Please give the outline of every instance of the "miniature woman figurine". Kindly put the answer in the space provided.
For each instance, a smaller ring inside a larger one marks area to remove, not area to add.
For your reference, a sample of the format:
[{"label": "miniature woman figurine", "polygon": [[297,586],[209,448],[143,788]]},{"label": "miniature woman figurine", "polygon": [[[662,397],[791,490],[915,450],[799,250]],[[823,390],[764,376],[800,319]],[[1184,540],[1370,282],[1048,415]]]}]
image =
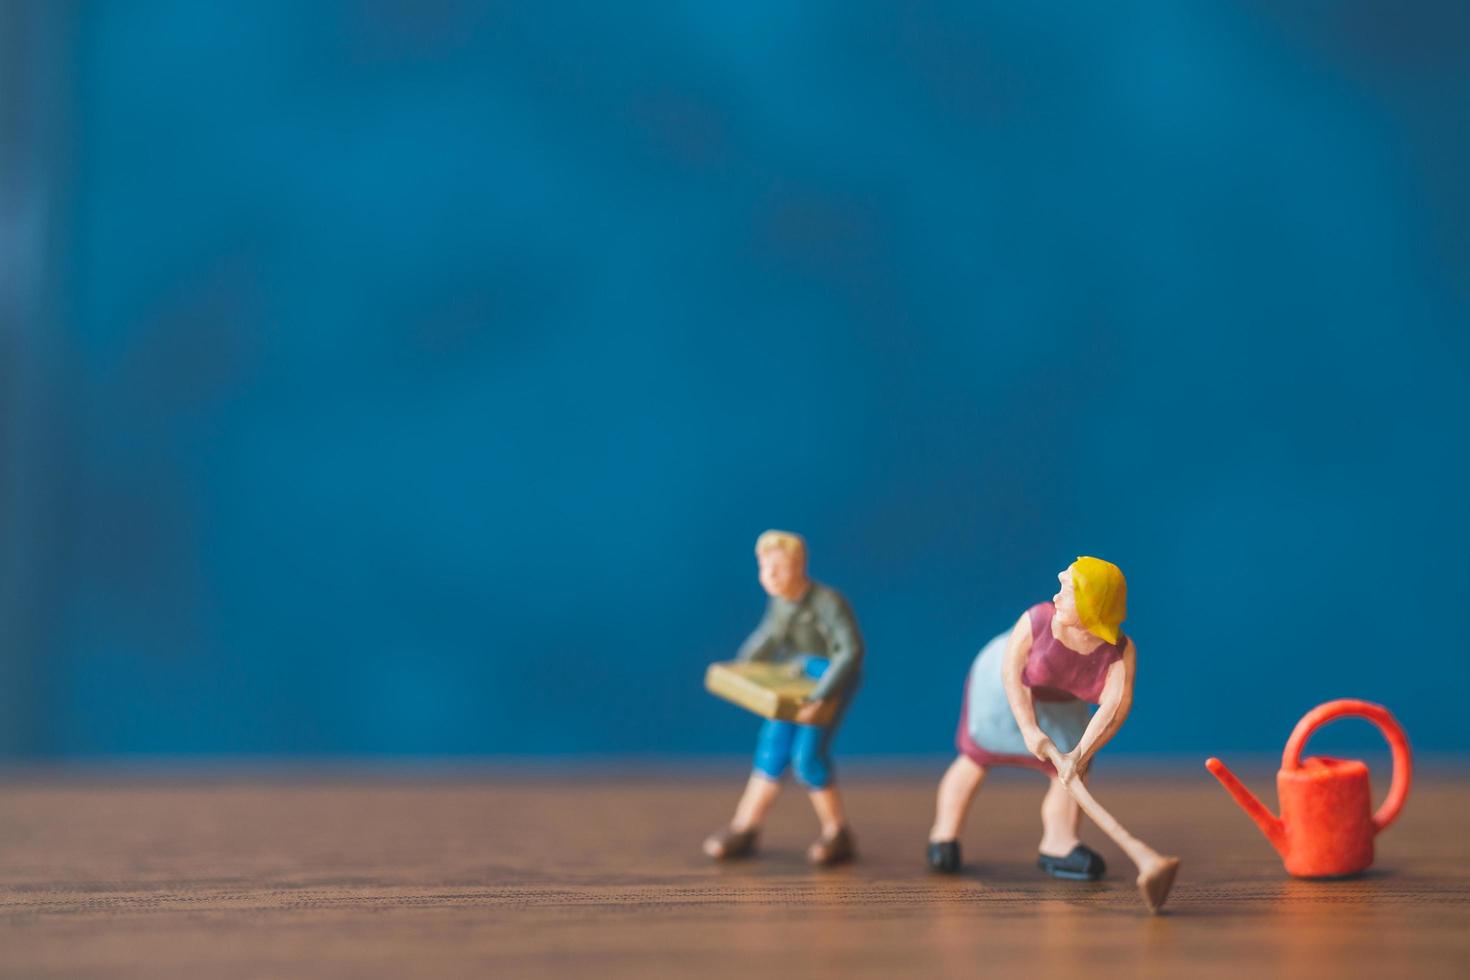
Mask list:
[{"label": "miniature woman figurine", "polygon": [[[1126,582],[1119,567],[1095,557],[1080,557],[1057,576],[1061,587],[1052,600],[1028,608],[1009,632],[993,639],[980,651],[968,675],[956,737],[959,754],[942,779],[938,790],[935,821],[929,837],[928,862],[936,871],[957,872],[962,861],[958,839],[973,797],[991,766],[1020,766],[1048,773],[1051,781],[1041,807],[1043,829],[1037,866],[1058,878],[1095,881],[1106,871],[1102,857],[1078,840],[1079,809],[1060,777],[1085,777],[1093,755],[1119,730],[1131,707],[1136,655],[1134,643],[1119,631],[1126,614]],[[1048,760],[1053,749],[1061,754],[1062,773]]]},{"label": "miniature woman figurine", "polygon": [[[843,595],[807,576],[807,546],[798,534],[773,530],[762,533],[756,544],[760,583],[770,597],[763,619],[738,652],[738,660],[785,662],[818,681],[793,721],[764,720],[759,733],[753,771],[729,826],[706,839],[703,850],[712,858],[729,859],[752,853],[760,828],[780,789],[780,781],[789,765],[806,786],[821,825],[821,837],[808,848],[807,859],[814,865],[830,865],[851,859],[856,851],[833,778],[830,744],[842,714],[857,687],[864,648],[858,625]],[[814,724],[830,700],[837,704],[828,724]]]}]

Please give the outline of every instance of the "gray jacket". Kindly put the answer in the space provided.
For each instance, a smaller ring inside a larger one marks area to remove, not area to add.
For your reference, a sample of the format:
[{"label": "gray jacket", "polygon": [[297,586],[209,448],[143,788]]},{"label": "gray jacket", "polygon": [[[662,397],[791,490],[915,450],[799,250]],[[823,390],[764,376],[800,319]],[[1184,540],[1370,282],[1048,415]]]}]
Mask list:
[{"label": "gray jacket", "polygon": [[810,695],[813,700],[849,694],[859,678],[864,645],[856,620],[846,599],[839,592],[813,581],[804,597],[796,603],[779,597],[770,597],[765,614],[755,630],[740,648],[737,659],[744,661],[783,661],[805,654],[829,658],[830,664]]}]

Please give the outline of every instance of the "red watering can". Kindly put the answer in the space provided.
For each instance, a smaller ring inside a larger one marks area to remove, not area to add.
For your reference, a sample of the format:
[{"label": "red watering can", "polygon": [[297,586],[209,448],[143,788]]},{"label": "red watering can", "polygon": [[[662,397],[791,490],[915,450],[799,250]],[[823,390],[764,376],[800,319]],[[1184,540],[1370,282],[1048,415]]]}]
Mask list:
[{"label": "red watering can", "polygon": [[[1205,763],[1282,856],[1287,871],[1294,876],[1310,878],[1347,876],[1365,870],[1374,860],[1374,837],[1393,822],[1405,802],[1412,776],[1411,752],[1403,730],[1385,707],[1356,699],[1339,699],[1318,706],[1302,718],[1288,738],[1277,780],[1282,817],[1277,818],[1215,757]],[[1376,813],[1372,813],[1368,768],[1362,761],[1319,757],[1301,758],[1301,753],[1313,731],[1327,721],[1346,716],[1363,717],[1375,723],[1392,749],[1393,775],[1387,797]]]}]

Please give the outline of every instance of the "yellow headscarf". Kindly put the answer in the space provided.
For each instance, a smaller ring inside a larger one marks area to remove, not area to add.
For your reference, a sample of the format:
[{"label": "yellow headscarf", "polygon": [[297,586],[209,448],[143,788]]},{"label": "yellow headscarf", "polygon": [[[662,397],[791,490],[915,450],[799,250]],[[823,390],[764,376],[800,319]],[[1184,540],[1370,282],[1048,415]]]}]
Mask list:
[{"label": "yellow headscarf", "polygon": [[1116,644],[1120,633],[1119,627],[1126,617],[1127,587],[1122,571],[1114,564],[1095,557],[1079,556],[1071,567],[1074,592],[1079,619],[1088,631],[1110,643]]}]

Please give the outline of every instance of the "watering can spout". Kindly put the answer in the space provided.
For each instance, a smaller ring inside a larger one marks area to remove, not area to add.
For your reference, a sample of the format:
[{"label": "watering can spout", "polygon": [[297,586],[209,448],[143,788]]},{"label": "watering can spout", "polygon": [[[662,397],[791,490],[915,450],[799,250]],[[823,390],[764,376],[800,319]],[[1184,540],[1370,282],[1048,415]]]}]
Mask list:
[{"label": "watering can spout", "polygon": [[1275,849],[1285,857],[1286,851],[1286,833],[1284,823],[1275,815],[1216,757],[1206,760],[1206,767],[1222,784],[1241,808],[1252,818]]}]

